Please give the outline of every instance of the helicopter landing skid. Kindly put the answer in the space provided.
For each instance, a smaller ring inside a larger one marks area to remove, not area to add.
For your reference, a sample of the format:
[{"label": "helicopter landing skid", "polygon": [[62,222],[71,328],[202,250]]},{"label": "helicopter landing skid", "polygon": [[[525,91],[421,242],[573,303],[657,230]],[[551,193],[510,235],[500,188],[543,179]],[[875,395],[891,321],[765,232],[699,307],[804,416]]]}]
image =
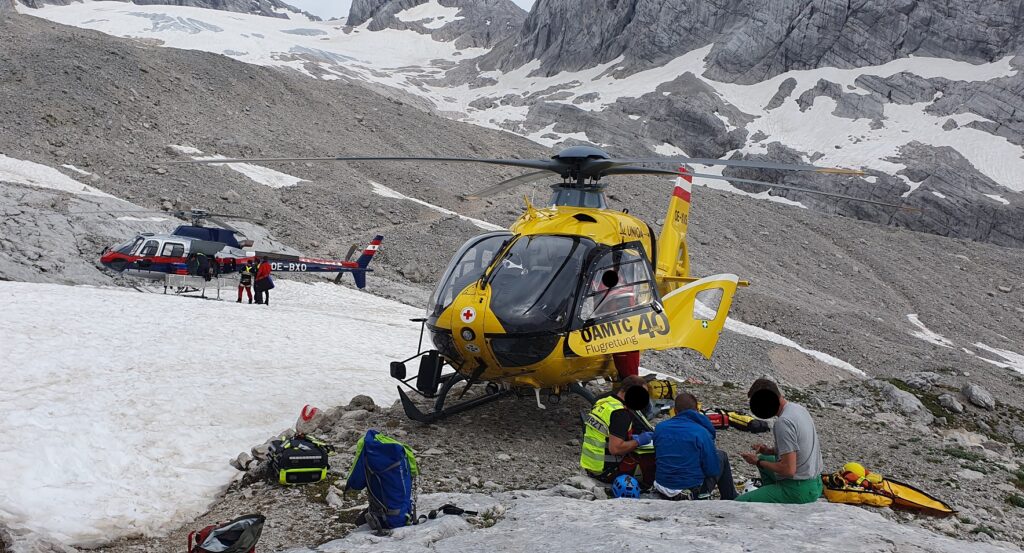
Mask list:
[{"label": "helicopter landing skid", "polygon": [[466,379],[462,374],[456,373],[445,378],[443,386],[437,395],[433,410],[428,413],[424,413],[415,405],[411,399],[400,386],[398,390],[405,414],[411,419],[426,424],[430,424],[454,414],[460,413],[492,402],[503,398],[511,394],[511,390],[501,390],[494,386],[487,386],[483,395],[453,404],[445,407],[445,401],[448,394],[456,383]]}]

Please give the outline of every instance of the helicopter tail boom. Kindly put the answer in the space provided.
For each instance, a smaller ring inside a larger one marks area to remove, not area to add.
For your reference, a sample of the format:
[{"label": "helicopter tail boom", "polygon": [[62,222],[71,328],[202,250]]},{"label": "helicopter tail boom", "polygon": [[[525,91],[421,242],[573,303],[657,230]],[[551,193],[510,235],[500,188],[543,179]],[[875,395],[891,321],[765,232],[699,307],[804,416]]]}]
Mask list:
[{"label": "helicopter tail boom", "polygon": [[689,277],[689,260],[686,239],[692,187],[692,177],[684,166],[680,166],[679,172],[669,204],[662,231],[657,243],[657,265],[656,269],[660,291],[664,295],[682,285],[678,283],[663,277]]}]

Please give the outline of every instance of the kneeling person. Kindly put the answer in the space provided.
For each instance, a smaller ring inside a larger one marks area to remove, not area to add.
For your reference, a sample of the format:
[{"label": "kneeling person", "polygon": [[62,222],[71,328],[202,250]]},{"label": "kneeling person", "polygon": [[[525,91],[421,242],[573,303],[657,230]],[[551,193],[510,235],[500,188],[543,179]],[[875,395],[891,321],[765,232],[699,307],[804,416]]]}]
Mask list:
[{"label": "kneeling person", "polygon": [[740,454],[747,462],[758,467],[764,485],[758,489],[738,497],[737,501],[794,504],[815,502],[822,495],[822,481],[820,475],[823,465],[819,442],[814,422],[806,408],[798,404],[786,400],[775,383],[767,379],[757,379],[748,392],[752,414],[762,419],[778,417],[772,429],[775,442],[774,448],[760,443],[753,446],[753,452]]},{"label": "kneeling person", "polygon": [[722,499],[733,500],[737,495],[727,454],[715,447],[715,431],[709,419],[697,410],[697,400],[693,395],[683,392],[675,398],[675,416],[671,419],[661,422],[654,431],[654,440],[658,470],[654,488],[662,498],[673,500],[707,498],[717,485]]},{"label": "kneeling person", "polygon": [[609,484],[621,473],[636,477],[643,489],[650,489],[655,477],[655,458],[653,444],[653,427],[642,414],[650,400],[645,381],[640,376],[629,376],[623,380],[616,394],[598,400],[586,420],[580,464],[591,476]]}]

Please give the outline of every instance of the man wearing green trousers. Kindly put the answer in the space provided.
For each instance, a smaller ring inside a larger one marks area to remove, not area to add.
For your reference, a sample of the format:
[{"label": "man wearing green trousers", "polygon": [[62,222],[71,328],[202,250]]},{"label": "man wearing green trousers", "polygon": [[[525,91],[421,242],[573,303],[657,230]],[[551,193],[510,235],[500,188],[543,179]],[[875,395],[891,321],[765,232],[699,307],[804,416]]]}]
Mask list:
[{"label": "man wearing green trousers", "polygon": [[814,502],[822,495],[821,474],[823,463],[817,434],[813,419],[803,406],[785,400],[776,383],[767,379],[758,379],[751,387],[748,393],[752,413],[759,418],[779,417],[773,426],[774,448],[763,444],[755,444],[750,452],[740,454],[746,462],[758,467],[764,485],[756,490],[739,496],[736,500],[750,502],[798,504]]}]

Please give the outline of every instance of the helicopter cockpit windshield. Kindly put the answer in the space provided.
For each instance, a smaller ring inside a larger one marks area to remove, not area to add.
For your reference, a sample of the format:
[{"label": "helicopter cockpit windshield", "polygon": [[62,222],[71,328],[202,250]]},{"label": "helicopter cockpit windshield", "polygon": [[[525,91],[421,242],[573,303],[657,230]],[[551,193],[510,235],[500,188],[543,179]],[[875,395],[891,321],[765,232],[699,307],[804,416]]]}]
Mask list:
[{"label": "helicopter cockpit windshield", "polygon": [[512,236],[510,232],[494,232],[476,237],[466,242],[454,256],[438,286],[431,297],[429,305],[428,316],[437,317],[453,302],[455,297],[471,283],[481,278],[495,256]]},{"label": "helicopter cockpit windshield", "polygon": [[492,271],[489,281],[492,291],[490,309],[507,333],[524,332],[546,332],[562,330],[567,326],[577,284],[587,255],[594,249],[595,243],[589,239],[573,236],[538,235],[521,237],[507,249]]}]

